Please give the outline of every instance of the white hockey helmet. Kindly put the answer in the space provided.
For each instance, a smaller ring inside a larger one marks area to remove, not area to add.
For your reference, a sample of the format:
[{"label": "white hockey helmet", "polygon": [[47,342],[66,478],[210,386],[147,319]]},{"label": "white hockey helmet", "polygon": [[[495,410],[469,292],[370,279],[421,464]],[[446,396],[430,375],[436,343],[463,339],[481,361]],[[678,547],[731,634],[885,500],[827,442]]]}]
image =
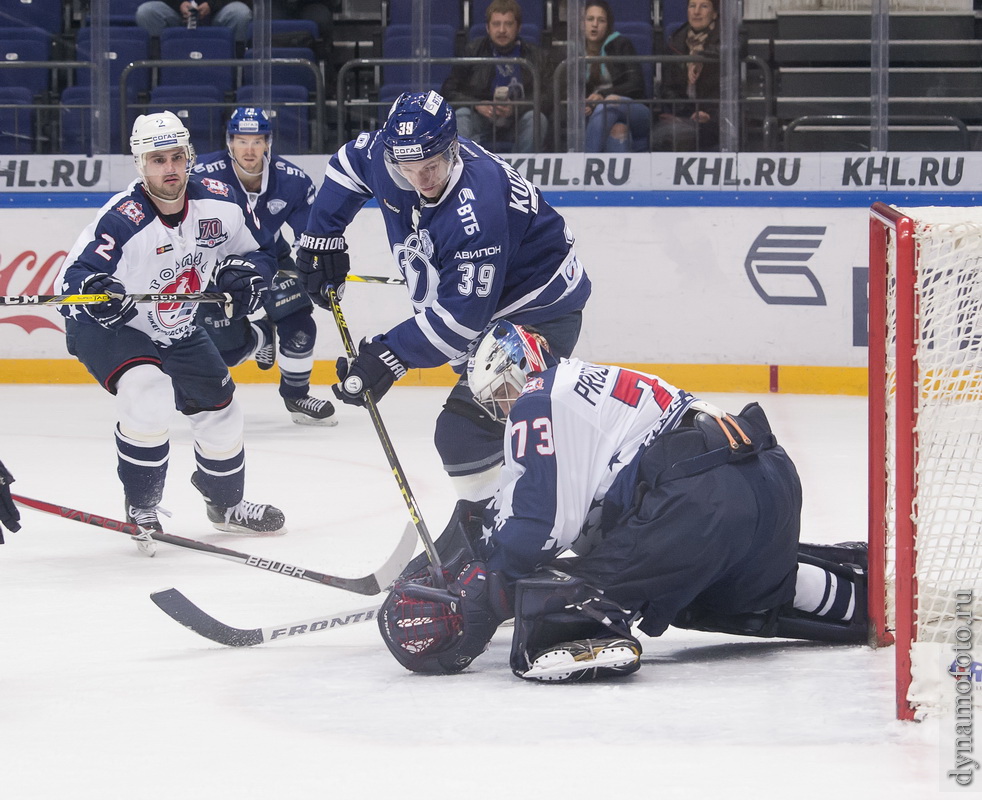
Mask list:
[{"label": "white hockey helmet", "polygon": [[145,154],[184,146],[187,156],[187,172],[190,173],[195,157],[194,149],[190,142],[190,134],[177,115],[169,111],[141,115],[135,120],[130,137],[130,146],[138,172],[143,178],[145,165]]},{"label": "white hockey helmet", "polygon": [[[467,373],[469,387],[476,401],[480,404],[497,420],[504,420],[513,403],[522,392],[530,375],[549,368],[548,348],[543,338],[538,334],[506,321],[493,323],[481,340],[468,362]],[[507,407],[503,408],[498,403],[504,403]]]}]

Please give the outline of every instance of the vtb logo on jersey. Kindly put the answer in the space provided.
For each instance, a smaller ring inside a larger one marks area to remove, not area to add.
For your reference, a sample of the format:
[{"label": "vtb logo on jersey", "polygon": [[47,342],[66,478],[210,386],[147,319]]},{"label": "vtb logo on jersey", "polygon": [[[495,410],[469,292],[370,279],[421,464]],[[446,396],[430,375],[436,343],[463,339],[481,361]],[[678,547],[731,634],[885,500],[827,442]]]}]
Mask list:
[{"label": "vtb logo on jersey", "polygon": [[216,247],[223,243],[228,239],[228,235],[223,229],[222,220],[215,218],[198,220],[198,227],[196,239],[196,244],[201,247],[212,248]]}]

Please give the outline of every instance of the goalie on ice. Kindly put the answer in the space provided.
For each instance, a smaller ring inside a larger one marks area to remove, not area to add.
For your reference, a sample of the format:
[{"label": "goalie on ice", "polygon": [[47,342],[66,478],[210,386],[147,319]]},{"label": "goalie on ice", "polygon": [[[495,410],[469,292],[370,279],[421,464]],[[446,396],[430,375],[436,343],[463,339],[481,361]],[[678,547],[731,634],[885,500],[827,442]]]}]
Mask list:
[{"label": "goalie on ice", "polygon": [[[858,643],[867,640],[865,544],[799,545],[801,487],[795,466],[775,437],[761,408],[754,403],[732,416],[653,375],[574,359],[555,359],[534,330],[500,321],[488,330],[468,363],[468,381],[476,400],[505,424],[505,462],[498,491],[488,508],[461,500],[450,525],[437,542],[449,588],[435,589],[425,554],[409,565],[383,604],[378,622],[389,651],[409,670],[426,673],[457,673],[484,651],[502,620],[516,618],[509,664],[516,675],[530,680],[559,681],[630,675],[640,667],[641,646],[631,629],[658,637],[670,626],[743,635]],[[557,560],[568,549],[576,555]]]}]

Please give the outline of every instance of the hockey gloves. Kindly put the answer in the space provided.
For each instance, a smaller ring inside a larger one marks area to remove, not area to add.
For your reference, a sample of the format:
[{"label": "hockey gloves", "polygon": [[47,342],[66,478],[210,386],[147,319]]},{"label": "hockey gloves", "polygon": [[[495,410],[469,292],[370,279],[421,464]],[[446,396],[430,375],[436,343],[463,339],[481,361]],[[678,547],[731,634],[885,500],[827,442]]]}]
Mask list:
[{"label": "hockey gloves", "polygon": [[3,526],[14,533],[20,529],[19,521],[20,517],[19,512],[12,499],[10,485],[15,479],[0,461],[0,544],[4,543],[2,531]]},{"label": "hockey gloves", "polygon": [[79,294],[105,294],[120,295],[110,300],[82,306],[83,310],[94,320],[108,330],[116,330],[137,315],[137,311],[134,300],[126,295],[126,289],[120,281],[106,273],[95,273],[86,277],[80,285]]},{"label": "hockey gloves", "polygon": [[330,305],[327,299],[327,288],[334,287],[338,301],[342,298],[346,278],[350,269],[350,262],[344,237],[340,236],[322,236],[308,232],[301,235],[296,256],[296,271],[305,289],[315,303],[324,308],[329,309]]},{"label": "hockey gloves", "polygon": [[226,306],[227,315],[231,318],[236,319],[248,316],[261,308],[268,291],[268,284],[263,276],[250,261],[238,255],[229,255],[218,264],[213,280],[219,291],[231,296],[230,307]]},{"label": "hockey gloves", "polygon": [[392,384],[407,373],[406,365],[380,340],[367,341],[363,339],[357,357],[351,361],[343,357],[337,361],[336,367],[340,383],[333,386],[332,390],[337,398],[346,404],[360,406],[366,406],[364,394],[368,390],[376,402],[391,388]]},{"label": "hockey gloves", "polygon": [[404,580],[397,580],[380,610],[378,620],[383,639],[398,662],[411,671],[432,674],[452,674],[462,671],[478,656],[486,650],[495,631],[501,622],[511,616],[510,605],[503,587],[495,574],[487,572],[485,562],[471,561],[457,571],[457,578],[445,590],[434,588],[431,573],[424,571]]}]

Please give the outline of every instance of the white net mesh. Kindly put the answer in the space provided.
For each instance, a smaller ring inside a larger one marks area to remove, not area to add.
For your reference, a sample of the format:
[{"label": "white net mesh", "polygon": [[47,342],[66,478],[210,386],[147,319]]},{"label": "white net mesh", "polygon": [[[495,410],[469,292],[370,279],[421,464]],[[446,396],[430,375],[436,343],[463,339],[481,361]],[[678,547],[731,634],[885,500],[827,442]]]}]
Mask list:
[{"label": "white net mesh", "polygon": [[[908,698],[922,706],[947,705],[945,696],[954,680],[944,680],[944,662],[952,660],[955,642],[964,639],[965,629],[982,631],[982,268],[982,208],[913,208],[899,210],[914,219],[917,250],[915,288],[918,392],[914,435],[916,492],[913,512],[916,529],[914,575],[917,591],[913,680]],[[896,389],[896,297],[888,297],[887,308],[889,339],[887,351],[888,585],[891,590],[906,577],[896,575],[892,537],[898,510],[893,508],[895,454],[893,401]],[[893,270],[896,263],[895,240],[890,236],[887,260]],[[982,662],[982,647],[972,644],[973,656]],[[896,280],[889,281],[894,296]],[[977,704],[982,692],[974,692]]]}]

